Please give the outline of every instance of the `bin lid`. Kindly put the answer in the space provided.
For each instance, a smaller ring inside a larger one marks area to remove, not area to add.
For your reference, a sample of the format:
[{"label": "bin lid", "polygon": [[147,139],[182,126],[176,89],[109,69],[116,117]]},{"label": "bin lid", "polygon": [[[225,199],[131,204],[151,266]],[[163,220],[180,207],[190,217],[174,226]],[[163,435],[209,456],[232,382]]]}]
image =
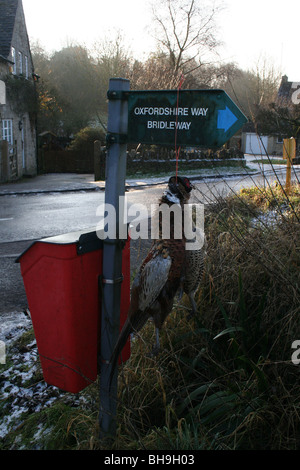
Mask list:
[{"label": "bin lid", "polygon": [[26,253],[37,243],[57,244],[62,245],[77,244],[77,254],[83,254],[101,249],[103,248],[103,240],[99,238],[95,230],[92,231],[88,230],[72,232],[55,236],[49,237],[34,241],[14,262],[19,263],[24,254]]}]

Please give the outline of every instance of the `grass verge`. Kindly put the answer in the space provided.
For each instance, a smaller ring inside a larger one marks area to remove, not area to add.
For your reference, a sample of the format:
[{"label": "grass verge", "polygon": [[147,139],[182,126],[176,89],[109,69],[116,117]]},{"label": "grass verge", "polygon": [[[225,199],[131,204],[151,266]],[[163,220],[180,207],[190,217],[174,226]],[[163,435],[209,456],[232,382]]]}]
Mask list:
[{"label": "grass verge", "polygon": [[[162,352],[155,358],[148,357],[147,353],[154,342],[154,328],[150,322],[133,343],[131,360],[120,370],[119,383],[118,427],[116,440],[107,447],[98,440],[97,412],[99,408],[97,384],[91,385],[77,397],[61,394],[38,411],[34,408],[18,416],[1,442],[0,449],[34,448],[41,449],[190,450],[245,450],[297,450],[300,442],[299,365],[292,363],[293,342],[300,339],[299,304],[300,268],[299,236],[300,202],[299,185],[294,184],[288,196],[279,185],[245,189],[230,198],[220,199],[206,211],[205,230],[208,240],[208,251],[204,278],[197,295],[198,315],[188,321],[189,304],[185,298],[177,304],[167,320],[161,336]],[[9,395],[0,402],[0,411],[3,420],[11,408],[14,399]],[[42,381],[37,360],[34,366],[36,372],[25,385],[27,390]]]}]

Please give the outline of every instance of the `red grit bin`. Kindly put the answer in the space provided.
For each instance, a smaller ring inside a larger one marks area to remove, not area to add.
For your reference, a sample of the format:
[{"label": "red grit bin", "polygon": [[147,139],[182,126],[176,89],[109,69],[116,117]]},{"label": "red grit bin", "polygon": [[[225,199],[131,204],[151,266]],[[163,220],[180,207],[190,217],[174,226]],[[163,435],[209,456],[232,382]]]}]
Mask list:
[{"label": "red grit bin", "polygon": [[[100,345],[101,311],[101,285],[103,242],[97,236],[96,232],[77,232],[48,238],[36,242],[17,259],[20,264],[30,312],[45,381],[50,384],[68,392],[77,393],[96,380],[98,371],[97,362]],[[120,329],[126,320],[130,302],[130,240],[127,241],[123,250],[122,266],[123,280],[121,290],[120,323]],[[130,357],[130,340],[122,351],[122,363]]]}]

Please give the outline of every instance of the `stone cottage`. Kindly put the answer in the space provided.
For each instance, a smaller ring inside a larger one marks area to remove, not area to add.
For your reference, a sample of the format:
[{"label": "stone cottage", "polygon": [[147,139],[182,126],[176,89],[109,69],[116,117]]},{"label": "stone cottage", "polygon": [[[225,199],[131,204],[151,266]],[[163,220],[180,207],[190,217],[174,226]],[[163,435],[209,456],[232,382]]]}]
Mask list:
[{"label": "stone cottage", "polygon": [[37,105],[35,81],[37,77],[34,72],[23,8],[22,0],[0,0],[0,182],[15,180],[22,177],[35,175],[37,171],[36,126],[36,117]]}]

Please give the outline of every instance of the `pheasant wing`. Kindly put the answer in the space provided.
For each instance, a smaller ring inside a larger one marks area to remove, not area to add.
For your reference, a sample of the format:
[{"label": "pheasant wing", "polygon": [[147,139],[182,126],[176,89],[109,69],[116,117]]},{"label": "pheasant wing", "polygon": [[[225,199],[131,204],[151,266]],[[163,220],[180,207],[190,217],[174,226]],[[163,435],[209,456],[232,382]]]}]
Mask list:
[{"label": "pheasant wing", "polygon": [[159,253],[158,255],[150,259],[143,267],[140,274],[140,279],[136,282],[139,282],[140,289],[139,296],[139,309],[143,311],[152,305],[153,302],[155,301],[168,279],[172,263],[170,256],[165,257]]}]

